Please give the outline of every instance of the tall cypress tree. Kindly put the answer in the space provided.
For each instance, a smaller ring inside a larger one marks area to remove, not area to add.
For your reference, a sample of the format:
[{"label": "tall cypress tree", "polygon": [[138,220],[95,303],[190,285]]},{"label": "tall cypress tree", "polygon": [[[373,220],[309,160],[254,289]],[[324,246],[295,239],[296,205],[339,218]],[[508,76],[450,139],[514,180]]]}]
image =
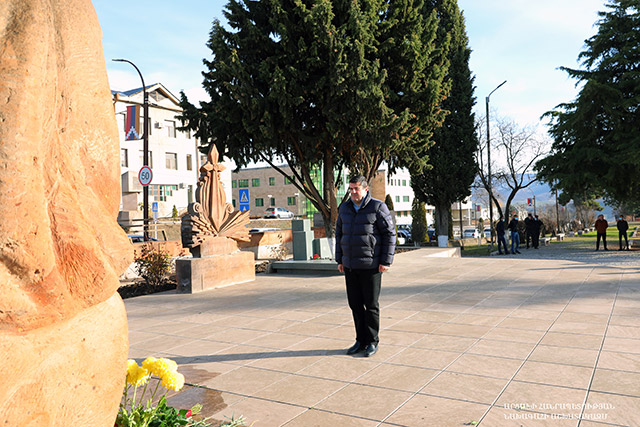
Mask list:
[{"label": "tall cypress tree", "polygon": [[541,176],[548,182],[553,182],[570,198],[584,198],[585,194],[604,194],[619,202],[640,202],[640,133],[637,128],[640,121],[640,30],[640,3],[636,0],[611,0],[607,6],[610,10],[599,12],[598,32],[585,42],[586,49],[579,54],[584,69],[561,68],[583,85],[574,101],[558,105],[554,111],[545,114],[550,117],[549,132],[554,139],[551,155],[538,162],[536,166]]},{"label": "tall cypress tree", "polygon": [[[438,106],[446,87],[434,79],[442,78],[447,64],[434,57],[436,16],[424,13],[422,0],[400,0],[396,2],[331,0],[230,0],[224,12],[231,30],[226,29],[220,22],[214,22],[208,44],[214,59],[205,60],[204,87],[212,99],[195,108],[182,93],[183,120],[186,128],[194,130],[205,146],[215,142],[219,152],[231,158],[240,168],[254,161],[265,161],[286,176],[276,165],[278,159],[286,160],[292,171],[288,177],[322,214],[328,236],[333,236],[337,210],[335,170],[344,167],[371,179],[384,159],[391,166],[410,164],[420,170],[426,163],[424,129],[442,120]],[[323,167],[323,187],[316,188],[311,173],[315,167]],[[412,103],[402,100],[406,95],[421,102]],[[390,62],[386,56],[393,54],[394,61]]]},{"label": "tall cypress tree", "polygon": [[428,151],[431,168],[421,172],[412,169],[411,185],[417,198],[435,207],[436,235],[448,235],[451,204],[470,195],[470,189],[476,174],[477,167],[474,156],[479,142],[475,130],[473,107],[475,103],[473,77],[469,68],[470,49],[468,43],[463,16],[455,0],[435,0],[430,2],[437,12],[439,20],[438,40],[450,40],[450,49],[448,53],[450,64],[447,79],[451,87],[450,96],[442,102],[442,108],[448,112],[443,126],[435,130],[433,138],[435,143]]}]

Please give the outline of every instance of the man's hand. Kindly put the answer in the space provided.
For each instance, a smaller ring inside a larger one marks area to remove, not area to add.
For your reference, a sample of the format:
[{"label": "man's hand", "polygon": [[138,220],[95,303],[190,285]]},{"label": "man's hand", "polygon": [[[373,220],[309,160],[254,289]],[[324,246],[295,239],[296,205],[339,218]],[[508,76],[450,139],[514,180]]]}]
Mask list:
[{"label": "man's hand", "polygon": [[342,264],[338,264],[338,270],[340,273],[344,273],[344,268]]},{"label": "man's hand", "polygon": [[381,265],[380,263],[379,268],[379,272],[382,273],[387,271],[391,268],[389,266]]}]

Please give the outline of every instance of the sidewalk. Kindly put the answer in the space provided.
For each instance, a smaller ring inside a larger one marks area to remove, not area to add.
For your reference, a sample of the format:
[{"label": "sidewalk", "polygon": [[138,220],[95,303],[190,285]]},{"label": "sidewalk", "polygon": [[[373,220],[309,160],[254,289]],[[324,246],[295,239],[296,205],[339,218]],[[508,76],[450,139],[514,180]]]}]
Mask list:
[{"label": "sidewalk", "polygon": [[205,414],[221,420],[242,415],[255,426],[458,426],[476,423],[483,426],[640,426],[640,253],[622,266],[610,266],[592,257],[586,261],[543,259],[544,247],[533,257],[443,258],[427,257],[424,249],[398,254],[391,271],[384,274],[381,301],[380,351],[371,358],[345,356],[344,351],[355,341],[342,277],[315,277],[259,275],[256,281],[194,295],[158,294],[125,300],[130,327],[130,357],[139,360],[151,355],[169,357],[177,361],[189,385],[169,401],[180,408],[203,402]]}]

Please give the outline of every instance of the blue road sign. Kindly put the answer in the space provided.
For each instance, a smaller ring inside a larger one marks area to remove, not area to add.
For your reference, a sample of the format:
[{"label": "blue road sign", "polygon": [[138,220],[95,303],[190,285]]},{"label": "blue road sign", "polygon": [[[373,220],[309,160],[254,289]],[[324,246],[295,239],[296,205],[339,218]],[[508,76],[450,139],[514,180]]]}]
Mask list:
[{"label": "blue road sign", "polygon": [[152,211],[154,212],[158,212],[158,202],[153,202],[152,205]]},{"label": "blue road sign", "polygon": [[246,211],[250,210],[249,203],[250,198],[249,197],[249,189],[247,188],[241,188],[243,189],[239,189],[239,210],[242,211]]}]

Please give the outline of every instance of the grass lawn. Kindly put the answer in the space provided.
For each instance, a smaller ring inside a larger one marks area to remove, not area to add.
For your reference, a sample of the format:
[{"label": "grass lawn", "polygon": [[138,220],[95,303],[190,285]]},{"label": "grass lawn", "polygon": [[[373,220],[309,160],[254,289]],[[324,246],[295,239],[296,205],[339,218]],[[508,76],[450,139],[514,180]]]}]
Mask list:
[{"label": "grass lawn", "polygon": [[[557,245],[564,245],[568,247],[583,249],[595,249],[597,237],[596,231],[592,231],[581,236],[568,237],[568,233],[565,233],[564,241],[557,241],[553,237],[550,244]],[[489,256],[489,244],[481,245],[466,245],[461,252],[461,257],[476,257]],[[610,249],[618,249],[618,232],[615,222],[609,222],[609,226],[607,230],[607,242]],[[640,224],[640,223],[630,223],[628,232],[629,238]],[[496,243],[493,250],[497,249]]]}]

